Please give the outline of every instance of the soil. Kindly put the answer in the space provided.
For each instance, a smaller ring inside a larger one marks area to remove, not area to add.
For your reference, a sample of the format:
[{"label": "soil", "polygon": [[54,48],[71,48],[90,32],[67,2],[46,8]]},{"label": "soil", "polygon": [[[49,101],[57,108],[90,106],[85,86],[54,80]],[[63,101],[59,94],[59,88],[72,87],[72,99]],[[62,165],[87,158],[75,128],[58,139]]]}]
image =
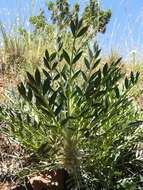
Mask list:
[{"label": "soil", "polygon": [[66,190],[65,180],[66,182],[68,175],[68,173],[63,169],[58,169],[60,170],[52,171],[51,171],[46,174],[46,173],[33,176],[25,178],[25,183],[24,185],[20,184],[20,185],[15,182],[17,181],[6,181],[2,183],[0,183],[0,190]]},{"label": "soil", "polygon": [[68,173],[63,169],[58,169],[60,170],[46,172],[34,174],[33,176],[29,176],[29,177],[25,179],[25,185],[19,185],[19,180],[16,176],[16,172],[21,171],[25,164],[26,165],[30,163],[28,162],[26,163],[28,155],[27,155],[17,142],[13,141],[7,136],[3,134],[0,134],[0,190],[65,190],[65,181],[66,181],[68,177]]}]

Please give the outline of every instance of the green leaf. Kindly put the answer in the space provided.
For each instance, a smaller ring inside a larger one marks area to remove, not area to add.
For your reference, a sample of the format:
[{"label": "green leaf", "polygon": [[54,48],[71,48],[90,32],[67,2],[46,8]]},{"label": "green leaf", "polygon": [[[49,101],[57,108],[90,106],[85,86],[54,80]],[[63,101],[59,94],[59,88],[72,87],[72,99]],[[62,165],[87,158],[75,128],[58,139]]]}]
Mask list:
[{"label": "green leaf", "polygon": [[125,88],[128,89],[129,87],[129,81],[127,77],[125,79]]},{"label": "green leaf", "polygon": [[43,95],[45,95],[48,91],[50,88],[50,81],[48,77],[45,81],[44,79],[43,90]]},{"label": "green leaf", "polygon": [[44,56],[43,61],[44,59],[44,64],[50,71],[51,69],[51,68],[49,64],[49,62]]},{"label": "green leaf", "polygon": [[76,85],[76,89],[79,95],[82,96],[83,94],[83,93],[79,86]]},{"label": "green leaf", "polygon": [[75,33],[76,29],[73,19],[70,24],[70,28],[73,35],[74,37],[75,35]]},{"label": "green leaf", "polygon": [[63,52],[63,56],[67,63],[70,64],[70,58],[68,54],[64,49]]},{"label": "green leaf", "polygon": [[55,91],[52,95],[49,100],[49,105],[51,105],[55,103],[55,100],[57,96],[57,91]]},{"label": "green leaf", "polygon": [[120,98],[120,92],[118,87],[117,86],[113,89],[115,89],[115,93],[117,98]]},{"label": "green leaf", "polygon": [[94,52],[97,52],[99,50],[99,46],[97,42],[95,40],[93,47],[94,48]]},{"label": "green leaf", "polygon": [[34,77],[28,72],[26,72],[27,74],[28,79],[30,84],[35,85],[36,83]]},{"label": "green leaf", "polygon": [[111,75],[109,75],[105,82],[106,84],[106,88],[107,90],[111,90],[113,85],[111,77]]},{"label": "green leaf", "polygon": [[100,56],[101,49],[100,49],[96,52],[95,57],[96,58],[98,58],[99,54]]},{"label": "green leaf", "polygon": [[84,57],[84,62],[88,70],[90,69],[90,65],[89,61],[85,58]]},{"label": "green leaf", "polygon": [[61,126],[63,127],[69,120],[69,118],[65,118],[67,119],[63,119],[61,122]]},{"label": "green leaf", "polygon": [[60,93],[59,92],[60,96],[62,102],[67,100],[67,97],[63,94],[65,93]]},{"label": "green leaf", "polygon": [[17,118],[21,121],[22,121],[22,118],[21,113],[16,113]]},{"label": "green leaf", "polygon": [[30,102],[32,100],[32,96],[33,96],[31,88],[29,86],[28,90],[27,97]]},{"label": "green leaf", "polygon": [[49,54],[47,49],[46,48],[45,55],[46,58],[49,62]]},{"label": "green leaf", "polygon": [[37,68],[35,72],[35,80],[37,85],[40,86],[41,82],[41,77],[39,69]]},{"label": "green leaf", "polygon": [[59,35],[56,40],[57,46],[57,51],[60,52],[60,50],[61,50],[63,46],[63,42],[61,41],[61,37]]},{"label": "green leaf", "polygon": [[101,82],[101,78],[98,76],[94,81],[94,87],[96,87],[96,88],[100,86]]},{"label": "green leaf", "polygon": [[51,54],[50,57],[50,61],[53,61],[56,57],[57,53],[55,52]]},{"label": "green leaf", "polygon": [[35,94],[38,94],[39,92],[39,91],[36,86],[37,85],[33,85],[29,82],[27,82],[27,85],[32,89]]},{"label": "green leaf", "polygon": [[93,54],[92,50],[88,47],[88,54],[91,61],[93,58]]},{"label": "green leaf", "polygon": [[63,46],[63,42],[59,42],[61,43],[58,43],[58,47],[57,51],[60,52]]},{"label": "green leaf", "polygon": [[20,94],[24,97],[26,97],[26,91],[23,83],[21,82],[19,86],[18,84],[18,90]]},{"label": "green leaf", "polygon": [[106,97],[105,99],[104,97],[103,104],[104,112],[107,112],[109,105],[108,97]]},{"label": "green leaf", "polygon": [[85,92],[86,97],[89,98],[89,96],[93,94],[94,87],[90,84],[88,84],[88,85]]},{"label": "green leaf", "polygon": [[82,51],[78,53],[74,58],[72,62],[72,64],[74,64],[80,59],[83,52],[84,51]]},{"label": "green leaf", "polygon": [[84,80],[87,81],[87,77],[85,73],[82,71],[81,73]]},{"label": "green leaf", "polygon": [[94,72],[91,76],[89,80],[90,82],[94,80],[96,79],[94,78],[97,78],[99,74],[99,71],[95,71],[97,72]]},{"label": "green leaf", "polygon": [[60,76],[59,72],[53,79],[53,81],[58,80]]},{"label": "green leaf", "polygon": [[77,90],[76,90],[72,92],[71,99],[77,95]]},{"label": "green leaf", "polygon": [[77,38],[78,38],[82,36],[87,32],[88,28],[88,26],[83,27],[79,32],[78,31]]},{"label": "green leaf", "polygon": [[110,65],[112,66],[116,66],[121,62],[122,58],[121,56],[119,59],[116,59],[118,60],[114,62]]},{"label": "green leaf", "polygon": [[44,69],[43,68],[43,72],[47,79],[51,80],[51,77],[48,72]]},{"label": "green leaf", "polygon": [[58,61],[57,61],[53,63],[52,70],[53,70],[57,67],[58,63]]},{"label": "green leaf", "polygon": [[75,80],[78,76],[80,74],[81,70],[78,70],[73,76],[71,79],[71,82]]},{"label": "green leaf", "polygon": [[136,76],[135,82],[137,82],[139,78],[140,73],[138,72],[137,71]]},{"label": "green leaf", "polygon": [[103,68],[103,75],[106,76],[108,72],[108,64],[106,63]]},{"label": "green leaf", "polygon": [[63,105],[61,104],[60,104],[55,111],[55,115],[58,116],[62,109]]},{"label": "green leaf", "polygon": [[59,58],[59,62],[61,62],[63,59],[63,54],[60,54]]},{"label": "green leaf", "polygon": [[61,74],[64,80],[67,81],[67,77],[66,72],[65,70],[62,70]]},{"label": "green leaf", "polygon": [[135,81],[134,74],[132,71],[130,74],[132,84],[134,84]]},{"label": "green leaf", "polygon": [[47,109],[46,107],[41,107],[39,108],[43,111],[42,112],[51,117],[52,115]]},{"label": "green leaf", "polygon": [[93,65],[92,70],[96,68],[99,64],[101,61],[101,59],[97,59],[95,63]]},{"label": "green leaf", "polygon": [[77,28],[79,24],[79,20],[77,15],[75,19],[75,27]]},{"label": "green leaf", "polygon": [[44,97],[38,96],[40,95],[35,95],[36,99],[36,103],[38,106],[42,106],[47,107],[47,105],[43,98]]}]

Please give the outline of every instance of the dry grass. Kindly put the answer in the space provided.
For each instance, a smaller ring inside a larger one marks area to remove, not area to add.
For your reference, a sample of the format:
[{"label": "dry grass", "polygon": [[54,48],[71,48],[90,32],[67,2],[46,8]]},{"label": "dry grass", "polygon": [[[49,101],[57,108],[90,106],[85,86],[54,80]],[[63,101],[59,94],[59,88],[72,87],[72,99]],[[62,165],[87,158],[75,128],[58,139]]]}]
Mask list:
[{"label": "dry grass", "polygon": [[16,171],[20,171],[21,168],[22,170],[22,166],[24,153],[22,149],[19,145],[19,144],[13,141],[8,137],[3,134],[0,134],[0,145],[1,143],[0,150],[0,180],[5,180],[5,177],[9,177],[16,174]]}]

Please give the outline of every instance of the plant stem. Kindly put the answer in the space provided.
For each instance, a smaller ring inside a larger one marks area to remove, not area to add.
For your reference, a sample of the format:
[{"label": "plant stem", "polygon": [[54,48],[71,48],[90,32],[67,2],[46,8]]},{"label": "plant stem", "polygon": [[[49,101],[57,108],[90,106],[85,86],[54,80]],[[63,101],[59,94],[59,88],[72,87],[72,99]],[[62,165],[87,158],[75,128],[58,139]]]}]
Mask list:
[{"label": "plant stem", "polygon": [[72,105],[70,104],[72,104],[71,100],[72,86],[71,82],[72,74],[72,64],[74,53],[75,46],[76,40],[76,38],[74,38],[73,43],[72,52],[70,66],[70,73],[68,86],[69,90],[68,88],[69,92],[68,97],[68,104],[67,102],[68,108],[68,116],[71,116],[71,109]]}]

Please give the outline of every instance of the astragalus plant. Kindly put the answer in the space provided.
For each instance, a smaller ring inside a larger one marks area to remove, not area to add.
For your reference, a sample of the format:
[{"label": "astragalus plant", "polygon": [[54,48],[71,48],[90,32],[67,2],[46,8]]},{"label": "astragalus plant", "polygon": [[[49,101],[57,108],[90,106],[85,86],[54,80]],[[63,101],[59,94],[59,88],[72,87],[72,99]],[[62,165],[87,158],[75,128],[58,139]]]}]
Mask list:
[{"label": "astragalus plant", "polygon": [[57,48],[55,52],[51,53],[46,49],[43,61],[43,67],[37,68],[33,74],[28,72],[25,81],[20,83],[18,87],[20,95],[23,100],[20,107],[14,107],[14,103],[7,111],[7,118],[10,125],[4,129],[10,136],[18,140],[26,149],[32,153],[33,161],[28,167],[30,172],[37,170],[46,169],[51,170],[63,168],[69,173],[72,179],[68,181],[69,189],[117,189],[117,186],[121,188],[121,184],[120,180],[126,176],[130,176],[129,172],[135,169],[131,167],[133,159],[135,161],[134,152],[130,151],[133,143],[136,143],[137,139],[130,140],[136,129],[137,125],[131,123],[135,118],[135,113],[131,98],[129,94],[130,90],[136,83],[140,74],[131,72],[129,77],[124,76],[120,69],[121,58],[109,64],[102,64],[100,53],[101,51],[96,43],[91,49],[78,42],[88,34],[88,25],[83,25],[83,20],[76,17],[70,24],[70,30],[67,31],[70,36],[71,49],[65,49],[62,38],[58,37],[57,44]]}]

